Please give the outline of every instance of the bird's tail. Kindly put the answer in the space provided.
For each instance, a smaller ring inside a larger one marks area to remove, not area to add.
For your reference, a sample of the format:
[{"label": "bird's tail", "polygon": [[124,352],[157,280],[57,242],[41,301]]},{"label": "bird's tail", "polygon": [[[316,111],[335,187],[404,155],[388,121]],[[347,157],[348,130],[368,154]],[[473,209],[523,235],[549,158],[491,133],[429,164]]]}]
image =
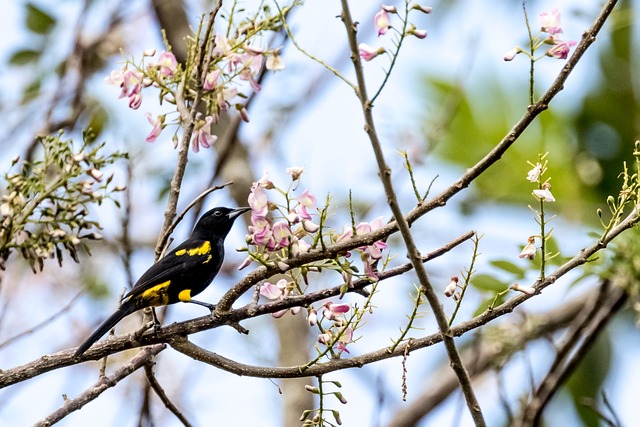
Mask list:
[{"label": "bird's tail", "polygon": [[93,344],[103,336],[121,320],[138,309],[133,303],[126,302],[122,304],[120,308],[101,324],[99,328],[83,343],[78,348],[74,354],[74,357],[78,357],[85,353]]}]

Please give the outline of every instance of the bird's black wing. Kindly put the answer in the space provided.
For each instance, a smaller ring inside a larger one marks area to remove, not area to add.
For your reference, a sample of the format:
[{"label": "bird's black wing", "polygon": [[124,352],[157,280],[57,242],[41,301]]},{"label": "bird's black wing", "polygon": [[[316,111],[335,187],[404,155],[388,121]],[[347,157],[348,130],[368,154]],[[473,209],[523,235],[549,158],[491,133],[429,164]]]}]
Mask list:
[{"label": "bird's black wing", "polygon": [[193,240],[189,239],[176,248],[149,268],[138,280],[132,290],[123,297],[123,301],[139,296],[141,296],[145,299],[150,299],[161,298],[156,302],[150,305],[166,305],[169,301],[162,301],[166,294],[166,290],[172,280],[188,271],[192,270],[203,264],[220,262],[215,258],[219,258],[209,240]]}]

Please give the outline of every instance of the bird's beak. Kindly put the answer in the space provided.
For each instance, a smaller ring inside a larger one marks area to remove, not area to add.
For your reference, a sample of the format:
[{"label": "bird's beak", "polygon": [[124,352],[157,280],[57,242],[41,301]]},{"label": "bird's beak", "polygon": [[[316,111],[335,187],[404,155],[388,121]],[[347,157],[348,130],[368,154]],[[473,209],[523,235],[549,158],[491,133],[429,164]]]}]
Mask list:
[{"label": "bird's beak", "polygon": [[249,207],[242,207],[232,210],[233,211],[229,212],[228,217],[230,219],[234,219],[240,215],[252,209]]}]

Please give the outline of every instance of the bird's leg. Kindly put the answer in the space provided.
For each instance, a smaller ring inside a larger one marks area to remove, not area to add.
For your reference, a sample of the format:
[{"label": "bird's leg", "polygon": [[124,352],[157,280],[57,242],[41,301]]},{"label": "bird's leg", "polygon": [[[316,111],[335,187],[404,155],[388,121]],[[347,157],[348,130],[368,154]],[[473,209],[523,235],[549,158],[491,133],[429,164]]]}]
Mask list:
[{"label": "bird's leg", "polygon": [[213,304],[208,303],[192,299],[191,298],[188,302],[200,305],[206,307],[210,310],[212,315],[214,313],[216,306]]},{"label": "bird's leg", "polygon": [[153,320],[153,325],[154,333],[157,333],[161,328],[161,324],[157,316],[155,309],[155,307],[151,307],[151,309]]}]

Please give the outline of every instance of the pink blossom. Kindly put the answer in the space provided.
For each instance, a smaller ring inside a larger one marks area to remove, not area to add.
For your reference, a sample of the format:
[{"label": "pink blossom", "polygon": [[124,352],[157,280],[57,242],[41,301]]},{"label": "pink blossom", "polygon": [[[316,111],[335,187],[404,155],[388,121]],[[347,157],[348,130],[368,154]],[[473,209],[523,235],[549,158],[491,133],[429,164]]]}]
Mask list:
[{"label": "pink blossom", "polygon": [[124,72],[121,70],[112,70],[110,74],[104,79],[106,83],[120,87],[122,86],[123,82],[123,76]]},{"label": "pink blossom", "polygon": [[386,52],[382,46],[376,49],[362,42],[358,47],[359,47],[360,56],[366,61],[370,61],[379,55]]},{"label": "pink blossom", "polygon": [[326,345],[330,343],[332,339],[332,335],[329,333],[318,334],[318,342],[324,345]]},{"label": "pink blossom", "polygon": [[564,41],[554,38],[554,46],[547,51],[545,55],[560,59],[565,59],[567,58],[571,48],[577,44],[575,41]]},{"label": "pink blossom", "polygon": [[160,75],[165,76],[173,76],[176,70],[177,66],[177,61],[175,57],[171,52],[163,51],[159,56],[158,61],[158,65],[160,69]]},{"label": "pink blossom", "polygon": [[221,70],[210,71],[205,77],[205,80],[203,84],[203,89],[207,91],[211,91],[215,89],[218,85],[218,80],[221,74]]},{"label": "pink blossom", "polygon": [[352,307],[347,303],[336,304],[329,301],[325,305],[323,312],[324,317],[331,321],[335,320],[342,314],[348,312]]},{"label": "pink blossom", "polygon": [[253,55],[245,54],[241,56],[241,61],[243,68],[239,75],[239,79],[249,81],[250,85],[255,92],[259,92],[261,88],[260,84],[255,80],[254,76],[257,75],[262,67],[263,59],[263,55]]},{"label": "pink blossom", "polygon": [[268,299],[272,300],[281,299],[283,294],[282,289],[275,284],[268,282],[264,282],[260,287],[260,295]]},{"label": "pink blossom", "polygon": [[317,205],[317,201],[315,196],[309,190],[305,190],[298,198],[298,201],[300,205],[299,210],[299,214],[301,219],[306,220],[311,220],[311,216],[306,209],[315,209]]},{"label": "pink blossom", "polygon": [[165,117],[164,115],[158,115],[157,120],[153,120],[151,113],[147,112],[146,115],[148,121],[153,127],[152,131],[148,135],[146,138],[146,142],[154,142],[163,130]]},{"label": "pink blossom", "polygon": [[387,12],[392,14],[396,14],[397,12],[397,8],[393,5],[391,5],[381,4],[381,9]]},{"label": "pink blossom", "polygon": [[548,12],[545,11],[539,14],[539,23],[542,31],[552,35],[558,34],[563,32],[561,26],[561,15],[558,9],[555,8]]},{"label": "pink blossom", "polygon": [[142,73],[136,72],[129,70],[125,70],[122,76],[122,84],[121,82],[122,91],[119,98],[130,97],[141,92],[142,86],[142,81],[143,77]]},{"label": "pink blossom", "polygon": [[412,35],[420,39],[424,39],[426,38],[428,34],[426,30],[421,30],[417,29],[415,25],[411,24],[411,26],[406,30],[406,34],[408,35]]},{"label": "pink blossom", "polygon": [[379,10],[374,17],[374,26],[378,33],[378,36],[386,34],[391,25],[390,18],[388,12],[384,9]]},{"label": "pink blossom", "polygon": [[303,229],[309,233],[314,233],[318,231],[320,227],[319,225],[309,220],[304,219],[302,222]]},{"label": "pink blossom", "polygon": [[432,8],[431,7],[418,4],[414,4],[412,7],[412,9],[421,11],[421,12],[425,14],[429,14],[432,12]]},{"label": "pink blossom", "polygon": [[504,55],[503,60],[509,62],[507,61],[511,61],[520,53],[522,53],[522,49],[519,47],[517,46],[515,47]]},{"label": "pink blossom", "polygon": [[197,120],[194,127],[194,131],[192,137],[192,148],[194,152],[198,153],[200,147],[206,148],[210,148],[212,144],[216,143],[217,136],[211,134],[211,125],[213,122],[213,116],[208,116],[203,120]]},{"label": "pink blossom", "polygon": [[231,51],[231,46],[228,40],[224,35],[220,34],[215,34],[215,45],[212,51],[212,56],[217,57],[222,57],[227,55]]},{"label": "pink blossom", "polygon": [[347,348],[347,345],[354,342],[352,339],[353,335],[353,329],[349,327],[347,327],[342,333],[339,338],[336,344],[336,349],[340,352],[345,351],[346,353],[350,353]]},{"label": "pink blossom", "polygon": [[271,246],[271,242],[274,241],[271,230],[270,223],[266,218],[254,216],[252,214],[251,220],[252,226],[251,224],[248,228],[251,235],[252,243],[256,245],[263,246]]},{"label": "pink blossom", "polygon": [[252,217],[265,217],[268,213],[268,198],[264,190],[264,187],[257,183],[253,183],[250,194],[248,197],[248,203],[252,210]]},{"label": "pink blossom", "polygon": [[290,238],[292,234],[288,224],[286,221],[278,221],[273,224],[272,229],[272,234],[274,238],[276,244],[276,248],[279,248],[288,246],[290,242]]},{"label": "pink blossom", "polygon": [[129,97],[129,107],[134,110],[138,109],[141,105],[142,101],[142,93],[135,93]]}]

